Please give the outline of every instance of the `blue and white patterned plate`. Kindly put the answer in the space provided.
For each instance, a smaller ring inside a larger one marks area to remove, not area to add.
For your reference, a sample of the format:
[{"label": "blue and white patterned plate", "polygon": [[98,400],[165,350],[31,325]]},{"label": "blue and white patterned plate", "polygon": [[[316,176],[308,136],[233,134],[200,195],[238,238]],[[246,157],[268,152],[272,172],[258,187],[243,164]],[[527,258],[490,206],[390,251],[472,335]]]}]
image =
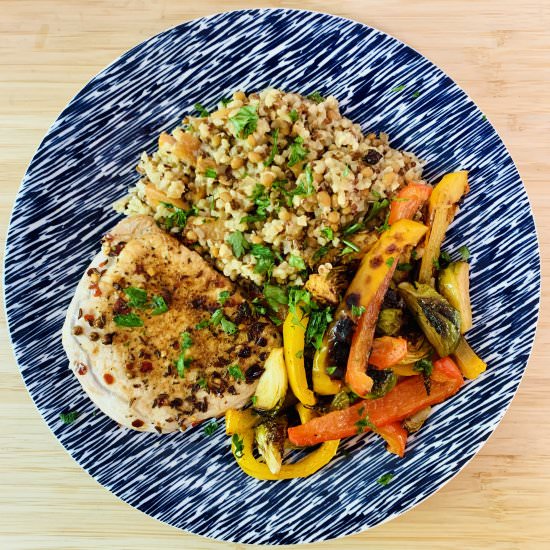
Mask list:
[{"label": "blue and white patterned plate", "polygon": [[[473,457],[501,420],[520,382],[532,346],[539,306],[539,255],[533,218],[518,172],[498,135],[476,106],[445,74],[424,57],[392,37],[354,21],[306,11],[264,9],[226,13],[192,21],[157,35],[129,51],[91,80],[56,120],[33,158],[16,201],[9,231],[5,269],[6,306],[13,345],[27,388],[51,430],[78,463],[117,496],[151,516],[188,531],[228,542],[285,544],[318,541],[355,533],[402,514],[446,483]],[[437,409],[425,427],[410,440],[404,460],[385,453],[383,442],[371,436],[346,440],[335,460],[311,478],[277,482],[261,482],[245,476],[235,464],[222,428],[206,439],[201,428],[163,436],[124,430],[96,410],[70,371],[61,346],[60,333],[65,312],[82,271],[98,249],[100,236],[118,221],[110,205],[136,180],[135,165],[144,146],[151,150],[159,133],[175,126],[197,101],[209,106],[236,89],[259,90],[270,85],[307,94],[315,90],[336,95],[345,114],[368,130],[389,132],[394,146],[411,150],[427,161],[426,176],[435,182],[443,173],[461,168],[470,169],[471,191],[449,235],[448,250],[467,243],[473,254],[471,288],[475,325],[468,338],[489,365],[487,372]],[[58,413],[71,408],[83,413],[73,425],[62,425]],[[391,471],[396,477],[384,488],[376,480]]]}]

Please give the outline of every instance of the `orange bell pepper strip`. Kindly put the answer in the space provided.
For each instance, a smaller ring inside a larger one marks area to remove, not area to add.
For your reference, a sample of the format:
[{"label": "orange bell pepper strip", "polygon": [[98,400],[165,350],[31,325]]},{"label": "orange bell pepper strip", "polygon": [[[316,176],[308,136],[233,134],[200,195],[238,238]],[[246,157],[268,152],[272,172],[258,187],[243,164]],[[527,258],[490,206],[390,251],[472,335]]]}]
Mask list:
[{"label": "orange bell pepper strip", "polygon": [[400,422],[394,422],[381,427],[377,429],[377,433],[388,443],[387,451],[400,457],[404,456],[408,433],[403,427]]},{"label": "orange bell pepper strip", "polygon": [[376,428],[382,427],[394,422],[402,421],[428,406],[440,403],[457,392],[464,383],[461,372],[451,358],[447,357],[435,362],[431,378],[431,390],[428,396],[422,376],[412,376],[397,384],[395,388],[379,399],[369,400],[363,400],[346,409],[332,412],[314,419],[305,424],[288,429],[288,437],[293,444],[301,446],[313,445],[326,441],[334,440],[355,435],[364,430],[361,421],[366,419]]},{"label": "orange bell pepper strip", "polygon": [[397,364],[407,356],[407,340],[403,338],[399,337],[384,336],[373,340],[372,349],[369,358],[368,363],[380,369],[385,369]]},{"label": "orange bell pepper strip", "polygon": [[412,219],[415,214],[430,197],[433,188],[429,185],[418,183],[410,183],[398,192],[397,196],[392,201],[390,207],[390,214],[388,220],[390,225],[401,219]]}]

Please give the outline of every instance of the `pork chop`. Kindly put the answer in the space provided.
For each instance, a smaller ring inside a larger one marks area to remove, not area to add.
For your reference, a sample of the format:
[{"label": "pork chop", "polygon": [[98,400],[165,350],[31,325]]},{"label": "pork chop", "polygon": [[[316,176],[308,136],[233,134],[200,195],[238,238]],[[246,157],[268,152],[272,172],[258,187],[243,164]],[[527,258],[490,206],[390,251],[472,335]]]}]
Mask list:
[{"label": "pork chop", "polygon": [[250,400],[270,349],[281,345],[281,337],[275,326],[267,318],[253,316],[249,305],[233,283],[215,270],[198,255],[158,228],[151,217],[133,216],[122,221],[104,238],[102,252],[97,255],[81,280],[69,308],[63,329],[63,344],[70,361],[70,365],[85,391],[102,411],[123,426],[142,431],[170,432],[224,413],[227,409],[242,407]]}]

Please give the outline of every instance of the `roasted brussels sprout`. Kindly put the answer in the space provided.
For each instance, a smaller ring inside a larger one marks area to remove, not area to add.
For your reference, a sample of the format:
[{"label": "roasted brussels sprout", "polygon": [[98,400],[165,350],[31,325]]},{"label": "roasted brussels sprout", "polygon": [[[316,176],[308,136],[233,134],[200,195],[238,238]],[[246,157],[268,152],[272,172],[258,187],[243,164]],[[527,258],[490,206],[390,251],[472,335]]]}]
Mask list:
[{"label": "roasted brussels sprout", "polygon": [[428,406],[407,419],[403,423],[403,427],[407,430],[409,434],[419,431],[431,413],[431,408],[432,407]]},{"label": "roasted brussels sprout", "polygon": [[283,348],[275,348],[271,352],[266,361],[264,367],[265,369],[258,382],[255,394],[254,404],[254,408],[259,411],[266,412],[275,412],[281,405],[284,402],[288,387],[288,378],[284,358]]},{"label": "roasted brussels sprout", "polygon": [[382,370],[369,367],[367,373],[373,380],[373,385],[371,391],[367,396],[367,398],[376,399],[383,396],[393,389],[397,381],[397,377],[391,369],[382,369]]},{"label": "roasted brussels sprout", "polygon": [[286,437],[287,425],[286,417],[280,417],[267,420],[255,428],[255,439],[258,451],[265,461],[271,473],[276,474],[280,471],[284,454],[284,446]]},{"label": "roasted brussels sprout", "polygon": [[390,336],[394,336],[398,334],[403,324],[403,311],[400,309],[389,308],[381,310],[377,322],[377,331],[384,335]]},{"label": "roasted brussels sprout", "polygon": [[407,354],[402,361],[399,362],[398,365],[408,365],[413,364],[422,359],[432,357],[434,349],[423,334],[419,334],[412,337],[407,336]]},{"label": "roasted brussels sprout", "polygon": [[449,302],[429,285],[418,283],[401,283],[398,288],[408,307],[428,340],[433,346],[441,358],[452,354],[458,345],[460,337],[460,314]]},{"label": "roasted brussels sprout", "polygon": [[438,282],[439,291],[449,302],[454,307],[460,312],[461,320],[461,333],[463,334],[472,328],[472,315],[469,291],[469,264],[466,262],[453,262],[439,273]]},{"label": "roasted brussels sprout", "polygon": [[330,406],[331,410],[340,410],[348,408],[352,403],[352,401],[347,391],[343,390],[335,395],[332,401]]}]

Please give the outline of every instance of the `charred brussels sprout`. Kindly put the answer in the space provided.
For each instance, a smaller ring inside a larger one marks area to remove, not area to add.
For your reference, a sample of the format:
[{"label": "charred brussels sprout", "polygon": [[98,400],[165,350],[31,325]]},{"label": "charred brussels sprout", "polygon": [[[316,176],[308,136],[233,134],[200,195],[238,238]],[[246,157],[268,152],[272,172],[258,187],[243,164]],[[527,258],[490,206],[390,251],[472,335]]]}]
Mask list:
[{"label": "charred brussels sprout", "polygon": [[371,391],[367,397],[373,399],[379,398],[383,396],[393,389],[397,381],[397,377],[391,369],[382,369],[368,368],[367,373],[373,380],[373,385]]},{"label": "charred brussels sprout", "polygon": [[441,358],[452,354],[458,345],[460,337],[460,325],[461,321],[459,312],[449,304],[449,302],[429,285],[418,283],[412,284],[403,282],[399,286],[399,291],[409,309],[412,313],[426,337],[433,346]]},{"label": "charred brussels sprout", "polygon": [[407,336],[407,354],[402,361],[397,364],[402,365],[411,365],[422,359],[429,358],[432,356],[434,351],[431,345],[423,334],[419,334],[411,337]]},{"label": "charred brussels sprout", "polygon": [[441,294],[449,301],[449,303],[459,311],[461,316],[461,332],[464,333],[472,328],[472,312],[470,303],[469,286],[469,264],[466,262],[453,262],[446,268],[440,272],[438,281]]},{"label": "charred brussels sprout", "polygon": [[407,430],[409,434],[419,431],[431,413],[431,408],[432,407],[428,406],[407,419],[403,423],[403,427]]},{"label": "charred brussels sprout", "polygon": [[377,322],[377,329],[381,334],[389,336],[397,336],[403,324],[403,313],[401,309],[388,308],[388,309],[381,309]]},{"label": "charred brussels sprout", "polygon": [[265,461],[271,473],[276,474],[280,471],[284,454],[284,445],[286,436],[287,422],[285,417],[281,417],[276,419],[270,419],[255,428],[255,439],[258,451]]},{"label": "charred brussels sprout", "polygon": [[287,372],[284,359],[283,348],[275,348],[271,352],[266,361],[264,367],[265,369],[258,382],[255,394],[254,407],[256,410],[264,412],[276,412],[284,401],[288,387],[288,381]]}]

